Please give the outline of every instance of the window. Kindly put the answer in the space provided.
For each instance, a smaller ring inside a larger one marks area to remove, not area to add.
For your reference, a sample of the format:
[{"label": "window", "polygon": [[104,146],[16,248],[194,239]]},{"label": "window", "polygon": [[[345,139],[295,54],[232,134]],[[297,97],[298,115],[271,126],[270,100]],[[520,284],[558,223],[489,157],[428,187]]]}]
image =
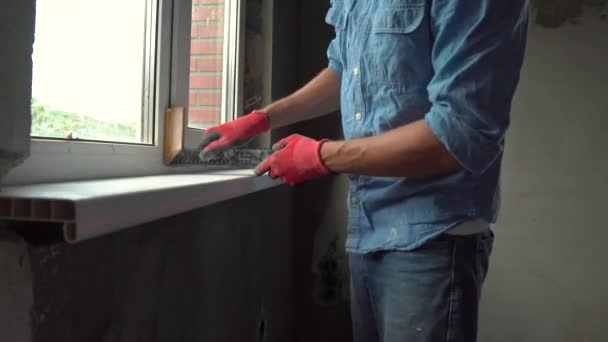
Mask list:
[{"label": "window", "polygon": [[153,113],[152,106],[154,78],[149,76],[153,54],[145,36],[153,31],[150,7],[155,3],[151,0],[108,0],[101,2],[77,0],[36,0],[36,28],[33,57],[32,106],[32,136],[37,137],[139,143],[152,143],[152,125]]},{"label": "window", "polygon": [[[17,184],[98,178],[140,176],[176,172],[174,167],[163,165],[165,115],[169,107],[186,107],[190,116],[184,143],[185,148],[194,148],[200,143],[201,129],[232,119],[245,107],[242,103],[245,83],[245,32],[244,0],[111,0],[99,2],[88,0],[36,0],[35,39],[33,55],[32,106],[32,140],[30,157],[3,179],[5,184]],[[197,170],[197,166],[187,166],[179,170]],[[247,0],[248,4],[259,4],[262,0]]]},{"label": "window", "polygon": [[190,77],[188,127],[203,129],[222,122],[222,102],[223,94],[222,90],[224,62],[224,27],[225,7],[224,0],[193,0],[192,7],[192,15],[190,61]]},{"label": "window", "polygon": [[[189,10],[189,38],[190,55],[186,56],[190,67],[188,76],[189,82],[186,95],[188,103],[188,125],[189,129],[185,136],[195,136],[200,137],[200,130],[231,120],[243,112],[243,86],[246,82],[245,67],[244,39],[245,35],[245,15],[245,1],[249,10],[249,5],[260,0],[247,1],[233,0],[192,0]],[[195,147],[200,141],[190,144],[186,140],[186,146]]]}]

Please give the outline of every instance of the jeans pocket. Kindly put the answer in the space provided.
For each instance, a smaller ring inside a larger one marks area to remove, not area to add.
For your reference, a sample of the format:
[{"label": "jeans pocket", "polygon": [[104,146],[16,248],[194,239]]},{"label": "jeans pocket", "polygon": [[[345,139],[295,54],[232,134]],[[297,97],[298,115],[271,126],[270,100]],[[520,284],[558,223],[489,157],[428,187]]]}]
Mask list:
[{"label": "jeans pocket", "polygon": [[486,232],[482,233],[481,232],[477,238],[476,245],[476,272],[480,283],[484,281],[488,271],[489,265],[489,259],[492,251],[494,239],[494,234],[490,228]]}]

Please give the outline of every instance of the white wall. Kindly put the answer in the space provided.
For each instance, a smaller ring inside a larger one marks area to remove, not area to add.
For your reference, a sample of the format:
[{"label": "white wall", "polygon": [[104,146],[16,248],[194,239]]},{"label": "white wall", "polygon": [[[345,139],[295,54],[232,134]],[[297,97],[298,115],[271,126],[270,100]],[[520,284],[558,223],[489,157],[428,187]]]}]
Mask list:
[{"label": "white wall", "polygon": [[495,229],[497,236],[489,277],[486,284],[482,306],[480,342],[608,341],[608,280],[606,248],[608,241],[608,150],[608,21],[587,16],[579,26],[565,25],[554,30],[533,26],[530,33],[526,64],[513,109],[511,130],[508,135],[503,182],[503,207],[500,220]]}]

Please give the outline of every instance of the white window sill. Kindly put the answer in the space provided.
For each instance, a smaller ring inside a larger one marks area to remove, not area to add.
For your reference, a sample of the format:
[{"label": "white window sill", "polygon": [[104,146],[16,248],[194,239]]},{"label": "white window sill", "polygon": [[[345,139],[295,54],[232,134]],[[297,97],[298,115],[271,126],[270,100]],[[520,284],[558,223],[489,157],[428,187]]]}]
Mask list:
[{"label": "white window sill", "polygon": [[64,240],[72,243],[92,238],[152,221],[273,187],[282,184],[265,176],[259,177],[252,175],[253,170],[235,170],[210,172],[202,174],[180,174],[71,182],[29,185],[7,186],[0,191],[0,219],[24,221],[37,221],[63,223]]}]

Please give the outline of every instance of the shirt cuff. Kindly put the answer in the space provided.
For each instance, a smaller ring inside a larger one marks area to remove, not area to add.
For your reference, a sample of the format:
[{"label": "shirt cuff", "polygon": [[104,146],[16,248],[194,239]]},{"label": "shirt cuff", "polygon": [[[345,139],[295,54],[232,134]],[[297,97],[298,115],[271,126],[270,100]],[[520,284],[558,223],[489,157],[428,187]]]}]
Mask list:
[{"label": "shirt cuff", "polygon": [[333,60],[330,60],[328,65],[329,69],[333,70],[337,75],[341,77],[342,75],[343,69],[342,64]]},{"label": "shirt cuff", "polygon": [[464,120],[453,113],[447,113],[438,109],[434,106],[429,113],[425,116],[425,121],[435,135],[460,164],[467,170],[475,175],[479,175],[485,172],[496,160],[503,150],[502,142],[496,141],[490,137],[481,133],[480,130],[472,127]]}]

